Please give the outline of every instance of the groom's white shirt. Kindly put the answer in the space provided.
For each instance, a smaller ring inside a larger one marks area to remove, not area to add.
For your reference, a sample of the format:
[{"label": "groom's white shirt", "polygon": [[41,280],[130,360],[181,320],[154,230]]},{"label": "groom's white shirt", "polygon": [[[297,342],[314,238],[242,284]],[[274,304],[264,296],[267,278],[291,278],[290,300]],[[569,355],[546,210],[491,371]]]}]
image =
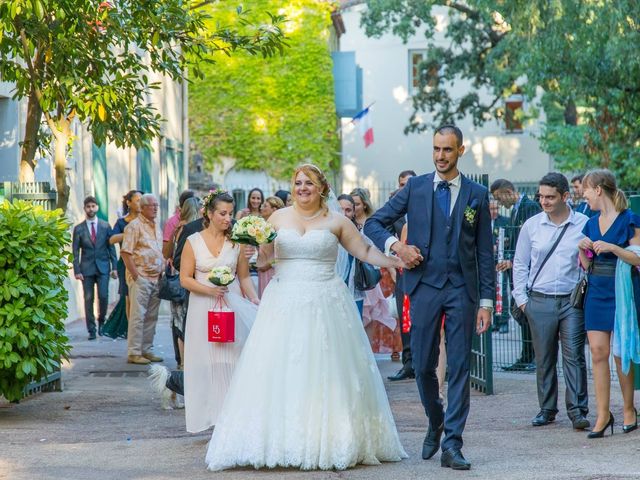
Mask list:
[{"label": "groom's white shirt", "polygon": [[[461,177],[460,172],[456,177],[449,182],[450,192],[451,192],[450,205],[450,214],[452,213],[456,202],[460,192],[461,182]],[[385,254],[389,257],[392,253],[390,249],[392,245],[399,241],[396,237],[392,236],[387,239],[385,243]],[[440,176],[438,172],[435,172],[433,183],[433,190],[436,191],[438,183],[445,180]]]}]

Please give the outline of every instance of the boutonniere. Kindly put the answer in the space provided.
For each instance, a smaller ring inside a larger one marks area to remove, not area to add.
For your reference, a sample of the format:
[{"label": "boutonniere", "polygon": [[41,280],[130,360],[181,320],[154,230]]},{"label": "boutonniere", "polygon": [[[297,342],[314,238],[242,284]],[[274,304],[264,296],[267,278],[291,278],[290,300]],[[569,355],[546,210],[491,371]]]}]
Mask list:
[{"label": "boutonniere", "polygon": [[473,199],[471,203],[465,208],[464,213],[465,220],[470,224],[473,224],[476,216],[477,214],[477,209],[478,203],[477,199]]}]

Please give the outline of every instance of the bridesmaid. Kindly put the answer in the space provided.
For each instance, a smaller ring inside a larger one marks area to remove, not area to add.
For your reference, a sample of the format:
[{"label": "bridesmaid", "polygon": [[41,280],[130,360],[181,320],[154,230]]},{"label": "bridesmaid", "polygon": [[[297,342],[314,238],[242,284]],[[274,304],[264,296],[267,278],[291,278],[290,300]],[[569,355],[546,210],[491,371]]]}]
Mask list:
[{"label": "bridesmaid", "polygon": [[[103,335],[113,338],[127,338],[128,320],[130,304],[128,294],[128,288],[126,282],[126,269],[121,256],[117,264],[117,269],[119,284],[119,288],[118,292],[120,296],[118,303],[109,316],[103,328]],[[125,227],[140,214],[140,200],[143,192],[138,190],[130,190],[123,198],[122,207],[123,217],[117,219],[112,230],[112,234],[109,240],[110,244],[114,244],[118,243],[121,247]]]},{"label": "bridesmaid", "polygon": [[[258,283],[259,297],[261,298],[264,290],[275,273],[273,265],[275,259],[273,243],[259,246],[256,266],[258,273]],[[284,208],[284,204],[282,200],[275,196],[267,198],[261,207],[260,211],[263,218],[268,221],[272,213],[279,209]]]},{"label": "bridesmaid", "polygon": [[[588,220],[583,231],[586,237],[579,242],[581,264],[588,272],[588,287],[584,304],[585,324],[592,357],[592,363],[597,409],[597,419],[592,431],[588,434],[588,438],[601,438],[609,427],[613,435],[614,418],[610,410],[610,389],[611,385],[609,362],[611,337],[614,329],[614,318],[616,307],[615,278],[616,264],[619,259],[634,266],[640,265],[640,257],[625,248],[631,245],[640,245],[640,217],[627,208],[627,200],[623,192],[617,188],[615,176],[609,170],[595,170],[588,173],[583,180],[583,195],[590,209],[599,212]],[[613,352],[624,403],[623,410],[623,433],[629,433],[637,428],[637,414],[634,404],[634,381],[633,368],[626,376],[621,369],[619,346],[615,345]],[[636,292],[640,285],[636,269],[632,269],[636,274],[632,276]]]}]

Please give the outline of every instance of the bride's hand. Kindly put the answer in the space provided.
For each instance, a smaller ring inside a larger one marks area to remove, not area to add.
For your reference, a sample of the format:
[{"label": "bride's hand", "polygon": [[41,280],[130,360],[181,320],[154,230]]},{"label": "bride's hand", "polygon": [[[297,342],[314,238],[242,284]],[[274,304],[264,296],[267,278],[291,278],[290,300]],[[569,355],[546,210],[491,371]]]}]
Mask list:
[{"label": "bride's hand", "polygon": [[228,293],[228,288],[225,286],[213,286],[215,287],[211,287],[212,294],[211,295],[216,298],[219,299],[223,298],[226,293]]},{"label": "bride's hand", "polygon": [[260,303],[260,299],[256,297],[257,298],[250,299],[250,302],[256,305],[259,305]]}]

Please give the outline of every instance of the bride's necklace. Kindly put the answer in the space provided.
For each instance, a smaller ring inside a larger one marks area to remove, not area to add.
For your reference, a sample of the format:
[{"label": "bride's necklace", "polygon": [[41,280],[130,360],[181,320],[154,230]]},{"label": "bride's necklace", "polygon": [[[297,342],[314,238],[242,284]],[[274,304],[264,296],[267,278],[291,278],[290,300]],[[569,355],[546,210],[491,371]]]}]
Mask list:
[{"label": "bride's necklace", "polygon": [[324,212],[324,208],[320,208],[317,212],[309,216],[302,215],[294,205],[294,210],[295,210],[298,216],[307,221],[312,220],[318,217]]}]

